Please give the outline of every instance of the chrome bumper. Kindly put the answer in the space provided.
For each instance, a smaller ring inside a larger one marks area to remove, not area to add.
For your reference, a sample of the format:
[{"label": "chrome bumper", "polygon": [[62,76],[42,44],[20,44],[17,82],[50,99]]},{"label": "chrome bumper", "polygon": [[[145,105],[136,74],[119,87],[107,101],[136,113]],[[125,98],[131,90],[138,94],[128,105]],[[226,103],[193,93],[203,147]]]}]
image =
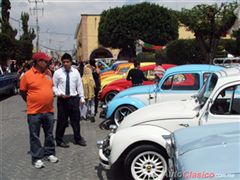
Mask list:
[{"label": "chrome bumper", "polygon": [[100,118],[105,119],[106,117],[107,109],[107,105],[102,105],[102,111],[100,113]]},{"label": "chrome bumper", "polygon": [[97,141],[97,143],[96,143],[99,150],[99,154],[98,152],[99,156],[100,162],[104,169],[110,169],[111,166],[109,160],[110,151],[108,147],[109,147],[109,135],[103,140]]},{"label": "chrome bumper", "polygon": [[103,150],[104,149],[99,149],[99,156],[100,162],[104,169],[105,169],[109,170],[111,166],[109,163],[109,159],[104,155]]}]

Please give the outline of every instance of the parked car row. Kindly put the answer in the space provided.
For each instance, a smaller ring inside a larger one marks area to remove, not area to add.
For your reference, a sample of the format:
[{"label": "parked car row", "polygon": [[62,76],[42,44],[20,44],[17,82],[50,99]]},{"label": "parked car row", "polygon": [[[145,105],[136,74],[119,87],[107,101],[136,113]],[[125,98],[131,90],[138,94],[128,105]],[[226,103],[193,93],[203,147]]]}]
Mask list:
[{"label": "parked car row", "polygon": [[170,68],[166,71],[162,79],[156,84],[144,86],[139,86],[132,88],[128,89],[117,94],[104,108],[102,114],[106,114],[106,117],[103,117],[107,120],[110,120],[112,124],[116,124],[118,127],[125,117],[138,109],[142,108],[148,105],[169,101],[178,100],[189,98],[194,94],[196,94],[202,87],[207,77],[213,72],[223,69],[223,67],[211,65],[183,65]]},{"label": "parked car row", "polygon": [[[173,174],[179,172],[181,175],[186,172],[191,173],[191,177],[201,179],[203,175],[207,176],[224,177],[230,174],[232,179],[239,179],[240,167],[236,160],[231,163],[233,156],[240,157],[239,151],[240,143],[237,139],[239,137],[240,107],[240,67],[228,68],[210,65],[184,65],[168,69],[157,86],[153,85],[130,88],[121,92],[114,97],[112,101],[108,103],[107,109],[107,118],[111,118],[118,126],[113,125],[110,127],[111,133],[101,141],[97,142],[101,164],[107,169],[116,163],[121,163],[125,171],[126,178],[139,180],[144,179],[162,179],[165,177],[169,177],[177,179],[186,178]],[[205,154],[214,150],[215,146],[218,153],[210,158],[211,162],[221,162],[227,162],[220,168],[219,164],[214,168],[208,169],[208,158],[204,160],[204,156],[211,156],[211,154]],[[113,107],[128,107],[133,106],[136,108],[128,112],[120,110],[116,116],[111,115],[117,111]],[[232,122],[238,122],[238,124],[226,126],[215,125],[205,128],[208,124],[232,123]],[[182,128],[190,130],[182,133],[172,134],[174,131]],[[224,155],[234,147],[233,153],[220,158],[222,152]],[[209,174],[196,174],[204,170]],[[187,127],[200,126],[192,130]],[[119,118],[119,121],[115,121],[114,118]],[[202,160],[198,165],[198,159]],[[227,145],[229,149],[224,149]],[[183,162],[190,163],[185,165]]]}]

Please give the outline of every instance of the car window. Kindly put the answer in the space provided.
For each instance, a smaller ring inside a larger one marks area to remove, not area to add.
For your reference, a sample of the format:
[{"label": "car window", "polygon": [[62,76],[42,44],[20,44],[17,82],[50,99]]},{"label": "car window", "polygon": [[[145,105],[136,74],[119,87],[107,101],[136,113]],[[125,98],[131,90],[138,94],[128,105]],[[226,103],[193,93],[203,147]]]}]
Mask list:
[{"label": "car window", "polygon": [[165,81],[162,86],[162,89],[167,90],[198,90],[200,88],[199,79],[199,74],[195,73],[189,73],[185,74],[176,74],[168,77]]},{"label": "car window", "polygon": [[204,73],[203,76],[203,82],[205,82],[211,74],[212,73],[206,72],[208,73]]},{"label": "car window", "polygon": [[228,87],[222,90],[218,95],[210,109],[211,113],[220,115],[224,114],[225,115],[240,115],[240,85],[238,85],[234,86]]}]

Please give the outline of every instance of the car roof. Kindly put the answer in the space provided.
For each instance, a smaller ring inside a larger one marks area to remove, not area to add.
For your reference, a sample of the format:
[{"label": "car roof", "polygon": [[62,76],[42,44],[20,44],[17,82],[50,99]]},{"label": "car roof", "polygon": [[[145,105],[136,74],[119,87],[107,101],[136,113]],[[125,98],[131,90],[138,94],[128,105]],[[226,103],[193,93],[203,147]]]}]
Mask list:
[{"label": "car roof", "polygon": [[195,71],[218,71],[224,69],[224,67],[214,65],[200,64],[186,64],[188,65],[183,65],[177,66],[170,68],[166,71],[166,74],[169,74],[177,72],[192,71],[192,72]]},{"label": "car roof", "polygon": [[240,67],[234,67],[230,68],[226,68],[221,70],[222,71],[215,72],[215,73],[218,77],[219,78],[229,77],[233,77],[237,76],[235,77],[240,77]]}]

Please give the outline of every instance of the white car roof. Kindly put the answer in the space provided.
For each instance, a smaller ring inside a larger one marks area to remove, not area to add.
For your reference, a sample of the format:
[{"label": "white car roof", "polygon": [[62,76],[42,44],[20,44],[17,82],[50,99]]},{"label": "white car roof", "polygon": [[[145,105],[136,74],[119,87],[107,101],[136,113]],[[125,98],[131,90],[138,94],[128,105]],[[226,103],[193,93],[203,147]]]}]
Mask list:
[{"label": "white car roof", "polygon": [[224,78],[232,78],[238,80],[240,80],[240,67],[235,67],[231,68],[227,68],[220,71],[214,73],[217,75],[219,79]]}]

